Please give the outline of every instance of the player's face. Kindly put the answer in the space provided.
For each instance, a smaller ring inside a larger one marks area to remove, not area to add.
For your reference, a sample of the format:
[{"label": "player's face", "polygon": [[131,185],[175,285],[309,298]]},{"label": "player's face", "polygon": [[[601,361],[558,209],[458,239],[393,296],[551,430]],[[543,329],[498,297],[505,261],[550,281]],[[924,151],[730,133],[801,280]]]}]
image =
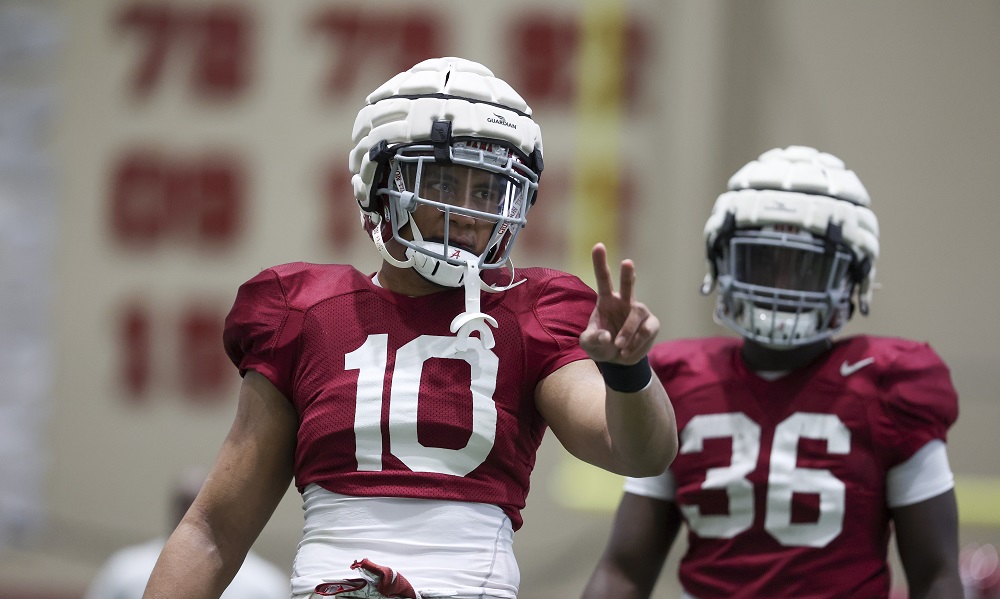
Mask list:
[{"label": "player's face", "polygon": [[[516,189],[506,178],[498,174],[464,166],[428,164],[423,167],[417,192],[418,197],[441,204],[439,206],[420,204],[411,215],[425,240],[443,242],[447,233],[449,246],[457,246],[477,254],[482,253],[486,248],[493,231],[496,221],[485,217],[502,214]],[[475,211],[478,216],[466,211]]]},{"label": "player's face", "polygon": [[772,246],[748,246],[737,263],[738,268],[737,277],[750,284],[787,290],[817,292],[825,290],[829,277],[832,259],[822,253]]},{"label": "player's face", "polygon": [[830,253],[821,240],[805,235],[793,235],[787,236],[769,233],[761,236],[735,236],[732,248],[732,273],[738,281],[753,286],[792,292],[823,293],[832,285],[845,279],[850,260],[843,252]]}]

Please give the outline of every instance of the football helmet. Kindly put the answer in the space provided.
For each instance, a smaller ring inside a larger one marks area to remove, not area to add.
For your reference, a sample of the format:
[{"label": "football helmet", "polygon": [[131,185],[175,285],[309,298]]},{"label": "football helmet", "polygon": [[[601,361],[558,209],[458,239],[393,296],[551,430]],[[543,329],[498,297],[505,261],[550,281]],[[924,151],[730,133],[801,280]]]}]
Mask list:
[{"label": "football helmet", "polygon": [[[479,290],[499,291],[510,287],[493,287],[481,282],[479,271],[504,267],[536,195],[539,176],[543,168],[541,131],[531,116],[531,109],[516,91],[481,64],[461,58],[449,57],[426,60],[399,74],[371,93],[356,119],[352,136],[354,145],[349,160],[355,197],[360,208],[362,223],[384,260],[398,267],[415,269],[425,279],[446,287],[466,286],[466,320],[453,322],[453,331],[470,318],[479,318],[496,325],[494,320],[478,311]],[[477,254],[476,249],[452,245],[448,229],[454,213],[494,224],[486,249]],[[411,215],[421,205],[430,205],[444,213],[444,238],[425,238]],[[385,245],[389,237],[405,248],[405,256],[397,259]],[[451,193],[455,187],[475,190],[474,197]]]},{"label": "football helmet", "polygon": [[870,196],[858,177],[836,156],[803,145],[772,149],[744,166],[730,178],[727,191],[719,196],[704,229],[709,270],[701,290],[708,295],[717,284],[716,321],[767,347],[784,349],[812,343],[835,335],[853,315],[855,295],[862,315],[868,312],[879,249],[878,219],[870,209]]}]

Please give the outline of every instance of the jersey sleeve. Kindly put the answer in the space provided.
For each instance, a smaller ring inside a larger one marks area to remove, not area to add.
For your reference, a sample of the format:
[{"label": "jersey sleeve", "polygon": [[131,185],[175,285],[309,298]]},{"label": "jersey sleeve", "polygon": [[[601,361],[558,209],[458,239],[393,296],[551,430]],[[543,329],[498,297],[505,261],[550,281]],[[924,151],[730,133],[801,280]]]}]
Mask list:
[{"label": "jersey sleeve", "polygon": [[906,461],[929,442],[936,439],[946,442],[948,430],[958,417],[958,402],[957,393],[951,381],[949,369],[933,349],[928,344],[914,344],[899,352],[888,369],[881,375],[882,396],[886,426],[891,429],[890,466],[894,466]]},{"label": "jersey sleeve", "polygon": [[642,478],[638,478],[626,477],[624,484],[624,491],[633,494],[668,501],[674,501],[676,496],[676,484],[673,475],[669,469],[658,476]]},{"label": "jersey sleeve", "polygon": [[295,353],[294,348],[298,341],[301,322],[301,312],[291,310],[279,276],[273,269],[263,271],[240,287],[234,304],[225,321],[223,340],[227,354],[242,376],[252,369],[266,377],[287,399],[291,399],[292,377]]},{"label": "jersey sleeve", "polygon": [[544,378],[567,363],[590,358],[580,346],[579,337],[586,327],[596,302],[596,293],[575,276],[565,275],[549,279],[539,293],[533,308],[534,317],[539,326],[536,330],[528,332],[535,338],[527,347],[529,362],[539,365],[540,378]]},{"label": "jersey sleeve", "polygon": [[954,487],[954,477],[950,466],[944,441],[935,439],[929,442],[906,461],[890,469],[886,476],[886,500],[888,507],[893,508],[911,505],[938,496]]}]

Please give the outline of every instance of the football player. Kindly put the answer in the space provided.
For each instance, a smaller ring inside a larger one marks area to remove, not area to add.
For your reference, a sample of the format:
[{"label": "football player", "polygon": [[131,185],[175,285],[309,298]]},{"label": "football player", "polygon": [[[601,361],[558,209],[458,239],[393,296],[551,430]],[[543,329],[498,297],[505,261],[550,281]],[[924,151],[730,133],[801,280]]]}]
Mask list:
[{"label": "football player", "polygon": [[687,528],[688,549],[680,561],[679,578],[687,599],[889,597],[891,578],[887,557],[890,534],[894,531],[911,597],[962,597],[957,565],[957,513],[945,442],[948,429],[957,418],[957,397],[946,365],[927,344],[903,339],[862,335],[833,339],[856,310],[867,314],[879,245],[878,225],[865,187],[840,159],[812,148],[796,146],[768,151],[738,171],[716,203],[705,227],[709,271],[702,290],[707,295],[717,285],[716,319],[741,336],[657,343],[649,357],[675,408],[681,445],[677,458],[661,477],[628,478],[607,547],[584,592],[586,599],[649,597],[681,524]]},{"label": "football player", "polygon": [[593,248],[597,294],[572,275],[542,268],[514,269],[508,257],[534,199],[543,165],[541,132],[522,97],[483,65],[456,57],[427,60],[392,78],[369,96],[354,125],[350,167],[363,224],[384,261],[377,273],[363,273],[348,265],[292,263],[266,269],[241,286],[225,325],[225,346],[244,379],[237,414],[205,489],[168,542],[144,597],[219,597],[292,480],[303,496],[304,530],[293,565],[292,596],[515,598],[520,577],[512,547],[512,535],[519,527],[537,449],[547,426],[576,457],[615,472],[643,477],[661,473],[676,453],[676,432],[669,400],[645,358],[660,327],[657,318],[633,296],[634,264],[622,261],[619,289],[615,292],[603,245]]}]

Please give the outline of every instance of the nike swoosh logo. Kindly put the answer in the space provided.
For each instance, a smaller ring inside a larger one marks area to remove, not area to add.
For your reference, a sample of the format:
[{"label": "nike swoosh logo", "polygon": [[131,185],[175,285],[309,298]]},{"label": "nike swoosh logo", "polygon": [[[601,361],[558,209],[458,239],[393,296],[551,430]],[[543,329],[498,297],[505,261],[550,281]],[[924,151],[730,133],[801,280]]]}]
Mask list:
[{"label": "nike swoosh logo", "polygon": [[840,374],[844,377],[850,376],[850,375],[875,362],[875,357],[868,357],[852,364],[845,360],[840,367]]}]

